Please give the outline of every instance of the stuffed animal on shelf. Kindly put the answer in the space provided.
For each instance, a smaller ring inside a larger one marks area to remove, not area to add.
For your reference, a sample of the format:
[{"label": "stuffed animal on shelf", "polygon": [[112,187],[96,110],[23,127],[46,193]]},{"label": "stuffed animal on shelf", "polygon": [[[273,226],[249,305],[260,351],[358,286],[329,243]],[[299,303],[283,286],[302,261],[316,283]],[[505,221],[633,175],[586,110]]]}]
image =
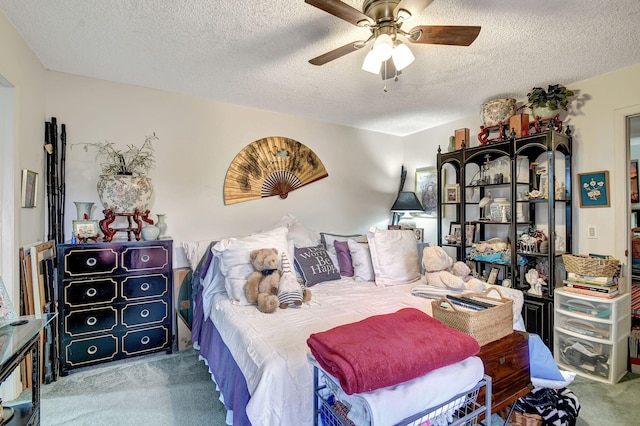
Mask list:
[{"label": "stuffed animal on shelf", "polygon": [[245,289],[245,293],[249,303],[256,303],[259,311],[266,313],[272,313],[279,305],[277,293],[281,277],[281,272],[278,268],[279,264],[279,254],[277,249],[273,248],[262,248],[250,252],[250,260],[255,271],[248,276]]},{"label": "stuffed animal on shelf", "polygon": [[453,261],[441,246],[429,246],[424,248],[422,261],[425,272],[425,277],[427,284],[437,287],[450,289],[460,291],[468,290],[481,291],[485,289],[486,285],[481,281],[475,278],[469,276],[470,271],[469,267],[463,268],[462,265],[467,266],[461,262],[456,262],[455,268],[452,272]]},{"label": "stuffed animal on shelf", "polygon": [[283,251],[282,256],[282,276],[278,287],[278,291],[277,295],[279,300],[279,304],[280,308],[284,309],[288,307],[298,307],[311,299],[311,294],[310,290],[302,286],[298,281],[292,270],[291,266],[285,253]]}]

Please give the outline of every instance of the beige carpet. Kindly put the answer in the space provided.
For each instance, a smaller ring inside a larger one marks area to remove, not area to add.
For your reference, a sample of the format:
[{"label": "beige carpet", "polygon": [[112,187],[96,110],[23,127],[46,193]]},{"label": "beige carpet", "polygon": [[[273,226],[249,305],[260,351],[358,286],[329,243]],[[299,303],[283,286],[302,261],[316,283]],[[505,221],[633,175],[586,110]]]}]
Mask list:
[{"label": "beige carpet", "polygon": [[197,351],[189,350],[168,355],[164,352],[147,356],[77,370],[41,388],[41,422],[42,426],[67,425],[89,426],[110,425],[224,425],[225,414],[222,405],[218,400],[219,395],[204,363],[198,360]]},{"label": "beige carpet", "polygon": [[[218,400],[219,395],[204,363],[198,360],[197,351],[189,350],[169,355],[162,353],[77,370],[55,382],[42,387],[41,422],[43,426],[69,425],[76,426],[125,425],[194,426],[207,425],[224,426],[225,413],[222,405]],[[569,388],[578,396],[581,406],[577,426],[623,426],[640,424],[640,406],[637,402],[640,395],[640,375],[630,373],[618,384],[610,385],[592,381],[578,376]],[[499,418],[494,414],[492,425],[500,425]]]}]

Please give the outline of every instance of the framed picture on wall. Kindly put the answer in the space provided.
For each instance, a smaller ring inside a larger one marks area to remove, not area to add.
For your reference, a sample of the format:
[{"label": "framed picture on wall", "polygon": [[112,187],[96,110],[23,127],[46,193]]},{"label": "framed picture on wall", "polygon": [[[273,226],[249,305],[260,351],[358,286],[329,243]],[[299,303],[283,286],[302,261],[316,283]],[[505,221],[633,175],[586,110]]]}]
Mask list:
[{"label": "framed picture on wall", "polygon": [[639,193],[638,170],[638,159],[634,160],[631,160],[630,165],[630,187],[631,203],[636,203],[640,202]]},{"label": "framed picture on wall", "polygon": [[580,195],[580,207],[584,208],[599,207],[610,207],[609,188],[609,171],[598,171],[596,172],[582,173],[578,175],[578,179]]},{"label": "framed picture on wall", "polygon": [[413,214],[418,217],[429,217],[433,218],[437,217],[437,192],[437,173],[436,168],[428,167],[416,169],[415,182],[415,192],[418,198],[424,207],[424,212],[417,213]]},{"label": "framed picture on wall", "polygon": [[21,194],[21,207],[30,208],[36,208],[38,181],[38,173],[26,169],[22,169]]}]

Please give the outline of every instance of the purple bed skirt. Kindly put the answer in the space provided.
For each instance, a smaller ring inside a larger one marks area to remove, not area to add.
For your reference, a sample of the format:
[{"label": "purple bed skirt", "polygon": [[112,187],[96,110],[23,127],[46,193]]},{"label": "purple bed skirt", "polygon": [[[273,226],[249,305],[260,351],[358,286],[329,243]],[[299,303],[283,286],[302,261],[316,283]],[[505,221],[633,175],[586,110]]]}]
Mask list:
[{"label": "purple bed skirt", "polygon": [[200,355],[206,359],[210,371],[213,375],[223,397],[226,410],[233,410],[233,426],[250,426],[251,424],[246,414],[246,406],[250,398],[245,378],[242,373],[228,348],[222,339],[218,331],[210,319],[204,320],[201,291],[196,295],[196,301],[193,315],[192,334],[192,340],[200,346]]}]

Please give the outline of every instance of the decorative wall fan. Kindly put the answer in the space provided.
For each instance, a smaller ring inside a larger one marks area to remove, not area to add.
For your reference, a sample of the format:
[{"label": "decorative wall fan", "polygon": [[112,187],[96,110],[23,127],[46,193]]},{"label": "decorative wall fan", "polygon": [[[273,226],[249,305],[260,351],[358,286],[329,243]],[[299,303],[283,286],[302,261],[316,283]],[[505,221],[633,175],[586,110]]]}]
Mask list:
[{"label": "decorative wall fan", "polygon": [[236,156],[230,165],[227,171],[224,184],[224,204],[231,204],[278,195],[282,199],[286,198],[291,191],[328,176],[326,169],[316,154],[306,146],[292,139],[283,137],[268,137],[253,142],[241,150]]},{"label": "decorative wall fan", "polygon": [[352,52],[359,50],[373,41],[373,45],[363,64],[363,69],[376,74],[382,72],[383,79],[394,77],[402,69],[411,63],[414,58],[407,46],[402,43],[403,38],[413,43],[469,46],[477,37],[482,27],[476,26],[435,26],[419,25],[407,31],[401,29],[402,25],[430,5],[434,0],[364,0],[361,12],[339,0],[305,0],[305,2],[352,24],[369,29],[371,33],[368,39],[355,41],[326,53],[310,60],[311,64],[322,65]]}]

